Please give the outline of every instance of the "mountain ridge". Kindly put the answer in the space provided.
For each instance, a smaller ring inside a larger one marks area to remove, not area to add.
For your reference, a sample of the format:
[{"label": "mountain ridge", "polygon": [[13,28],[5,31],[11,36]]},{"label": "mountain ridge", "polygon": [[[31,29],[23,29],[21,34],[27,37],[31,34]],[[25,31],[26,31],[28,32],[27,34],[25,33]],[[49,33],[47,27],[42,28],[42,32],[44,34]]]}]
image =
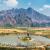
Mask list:
[{"label": "mountain ridge", "polygon": [[5,10],[1,11],[0,12],[0,26],[8,27],[13,26],[22,26],[27,27],[25,26],[34,27],[46,27],[50,26],[50,17],[49,17],[38,12],[30,7],[26,9],[23,8],[17,9],[18,8],[9,10],[3,11]]}]

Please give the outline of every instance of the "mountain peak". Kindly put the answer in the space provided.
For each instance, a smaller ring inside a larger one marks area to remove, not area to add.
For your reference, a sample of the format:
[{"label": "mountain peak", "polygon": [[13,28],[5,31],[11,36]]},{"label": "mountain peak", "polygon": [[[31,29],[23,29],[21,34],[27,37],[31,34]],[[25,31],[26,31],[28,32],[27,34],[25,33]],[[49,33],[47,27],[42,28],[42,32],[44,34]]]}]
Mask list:
[{"label": "mountain peak", "polygon": [[33,9],[30,7],[27,9],[28,13],[32,13]]},{"label": "mountain peak", "polygon": [[29,10],[33,10],[30,6],[28,9]]}]

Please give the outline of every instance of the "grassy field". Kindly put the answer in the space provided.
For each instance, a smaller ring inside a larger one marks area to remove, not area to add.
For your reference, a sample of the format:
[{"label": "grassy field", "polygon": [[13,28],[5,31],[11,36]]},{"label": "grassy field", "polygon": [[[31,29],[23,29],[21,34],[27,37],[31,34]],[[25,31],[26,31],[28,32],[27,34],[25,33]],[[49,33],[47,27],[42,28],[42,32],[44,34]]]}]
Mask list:
[{"label": "grassy field", "polygon": [[11,34],[26,34],[27,33],[35,35],[45,36],[50,38],[50,28],[29,28],[31,27],[28,28],[24,27],[26,28],[22,27],[17,27],[19,28],[0,28],[0,35]]}]

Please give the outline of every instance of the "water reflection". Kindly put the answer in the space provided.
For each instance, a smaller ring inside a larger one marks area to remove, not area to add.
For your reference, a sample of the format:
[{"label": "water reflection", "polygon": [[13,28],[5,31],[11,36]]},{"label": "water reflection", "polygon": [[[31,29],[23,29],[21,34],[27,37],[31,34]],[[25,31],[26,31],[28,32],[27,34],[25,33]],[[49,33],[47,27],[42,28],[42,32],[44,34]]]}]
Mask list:
[{"label": "water reflection", "polygon": [[28,36],[25,34],[26,35],[22,34],[18,35],[20,34],[15,35],[17,34],[11,34],[9,35],[0,36],[0,44],[4,44],[9,45],[7,44],[14,46],[38,46],[50,44],[50,39],[49,39],[45,37],[32,35],[28,35],[31,37],[31,40],[26,41],[22,41],[21,38]]}]

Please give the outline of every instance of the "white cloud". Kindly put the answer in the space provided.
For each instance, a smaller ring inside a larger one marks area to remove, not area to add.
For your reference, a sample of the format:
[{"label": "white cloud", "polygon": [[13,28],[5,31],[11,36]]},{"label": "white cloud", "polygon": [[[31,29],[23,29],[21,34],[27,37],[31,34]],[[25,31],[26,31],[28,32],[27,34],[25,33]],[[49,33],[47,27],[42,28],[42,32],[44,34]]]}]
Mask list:
[{"label": "white cloud", "polygon": [[5,10],[18,7],[19,2],[16,0],[0,0],[0,10]]},{"label": "white cloud", "polygon": [[50,8],[50,5],[44,5],[43,8]]},{"label": "white cloud", "polygon": [[38,10],[40,11],[44,11],[42,10],[49,9],[50,7],[50,5],[43,5],[43,7]]},{"label": "white cloud", "polygon": [[29,1],[28,6],[31,6],[31,3]]},{"label": "white cloud", "polygon": [[41,8],[37,11],[43,11],[45,9]]},{"label": "white cloud", "polygon": [[43,14],[46,14],[44,15],[50,16],[50,5],[42,5],[44,6],[38,9],[40,10],[36,10]]},{"label": "white cloud", "polygon": [[9,7],[14,7],[18,5],[18,1],[14,0],[9,0],[5,1],[5,4]]},{"label": "white cloud", "polygon": [[32,7],[32,3],[30,2],[29,1],[27,6],[29,7]]}]

